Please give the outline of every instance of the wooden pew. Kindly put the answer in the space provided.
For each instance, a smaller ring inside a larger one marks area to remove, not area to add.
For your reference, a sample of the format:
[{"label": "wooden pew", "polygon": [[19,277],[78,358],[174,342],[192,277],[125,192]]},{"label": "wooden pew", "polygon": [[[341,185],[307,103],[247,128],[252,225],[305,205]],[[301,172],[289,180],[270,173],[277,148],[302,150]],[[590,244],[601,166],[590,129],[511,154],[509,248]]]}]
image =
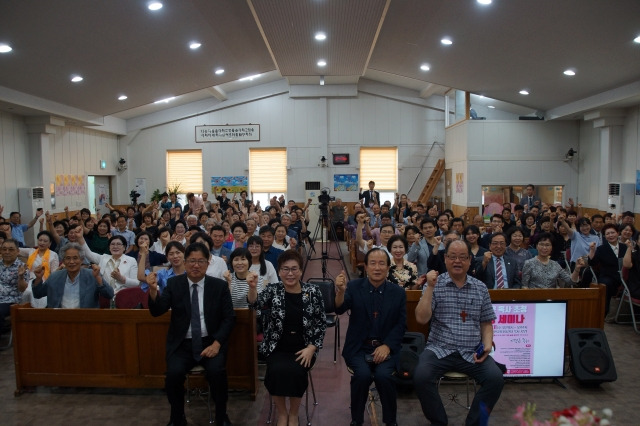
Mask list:
[{"label": "wooden pew", "polygon": [[[546,300],[567,301],[567,319],[566,328],[604,328],[604,316],[606,287],[601,284],[592,284],[590,288],[530,289],[517,289],[489,290],[490,297],[493,302],[518,301],[542,301]],[[419,325],[415,318],[415,309],[421,296],[422,292],[418,290],[409,290],[407,294],[407,331],[421,332],[428,336],[428,325]]]},{"label": "wooden pew", "polygon": [[[147,310],[123,309],[114,310],[102,309],[37,309],[21,305],[12,305],[11,315],[16,382],[16,395],[20,395],[26,387],[42,386],[130,388],[163,388],[166,367],[165,354],[166,338],[171,312],[154,319]],[[258,379],[255,311],[247,309],[235,309],[236,321],[229,343],[227,370],[230,389],[247,389],[252,399],[256,398]]]}]

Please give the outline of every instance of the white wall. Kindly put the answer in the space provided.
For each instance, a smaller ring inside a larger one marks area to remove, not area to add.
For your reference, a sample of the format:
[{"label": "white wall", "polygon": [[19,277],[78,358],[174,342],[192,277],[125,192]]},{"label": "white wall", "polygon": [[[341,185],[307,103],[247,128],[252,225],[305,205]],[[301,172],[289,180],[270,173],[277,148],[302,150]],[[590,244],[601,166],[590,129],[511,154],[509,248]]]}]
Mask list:
[{"label": "white wall", "polygon": [[18,197],[17,188],[29,187],[28,137],[27,139],[26,126],[22,117],[6,113],[0,112],[0,165],[2,169],[0,172],[0,203],[4,208],[3,216],[8,218],[10,212],[19,210]]},{"label": "white wall", "polygon": [[[118,151],[117,136],[89,129],[69,126],[55,128],[57,133],[50,135],[50,159],[51,175],[49,181],[55,182],[55,175],[83,175],[86,181],[87,175],[94,175],[113,176],[117,174]],[[73,211],[87,206],[89,196],[86,194],[76,195],[56,196],[56,212],[62,211],[66,205]],[[100,170],[100,160],[105,160],[107,166],[105,170]],[[45,181],[45,195],[49,187]]]},{"label": "white wall", "polygon": [[[201,115],[145,129],[134,135],[129,135],[121,143],[121,150],[126,149],[130,166],[126,174],[128,187],[133,187],[133,179],[146,176],[148,194],[156,188],[164,190],[166,177],[166,151],[170,149],[203,149],[203,189],[210,191],[210,176],[248,175],[248,150],[253,147],[287,147],[288,161],[288,197],[301,202],[304,198],[304,181],[320,181],[323,186],[333,187],[333,174],[358,173],[360,146],[398,146],[399,190],[405,193],[419,174],[418,181],[411,193],[415,198],[420,193],[436,161],[444,155],[443,148],[436,146],[425,166],[427,170],[421,171],[429,146],[435,141],[442,143],[444,139],[444,113],[418,105],[363,93],[359,93],[356,98],[312,98],[292,99],[286,94],[266,98]],[[195,125],[258,123],[261,127],[261,140],[257,142],[231,142],[198,144],[194,142]],[[351,165],[319,168],[320,157],[326,156],[331,164],[331,153],[351,153]],[[356,201],[356,192],[332,193],[346,201]],[[120,193],[125,190],[120,184]]]},{"label": "white wall", "polygon": [[[576,121],[559,121],[555,122],[537,121],[481,121],[471,120],[447,129],[447,161],[451,159],[446,168],[452,167],[452,171],[454,204],[466,206],[479,206],[481,202],[481,185],[522,185],[530,183],[537,185],[564,185],[567,196],[572,196],[577,193],[577,165],[561,161],[571,146],[579,150],[579,127]],[[455,194],[455,172],[464,172],[462,153],[465,136],[467,141],[466,149],[468,161],[465,174],[464,193]],[[452,166],[458,161],[458,167]]]}]

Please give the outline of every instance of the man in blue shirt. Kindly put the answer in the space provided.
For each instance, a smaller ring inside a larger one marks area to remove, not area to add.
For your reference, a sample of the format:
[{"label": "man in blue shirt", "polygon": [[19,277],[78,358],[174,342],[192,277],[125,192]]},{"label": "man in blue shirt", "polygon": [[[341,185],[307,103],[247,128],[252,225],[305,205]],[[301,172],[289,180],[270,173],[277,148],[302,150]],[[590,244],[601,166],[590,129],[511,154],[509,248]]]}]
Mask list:
[{"label": "man in blue shirt", "polygon": [[284,251],[273,247],[272,246],[274,239],[274,231],[272,227],[267,225],[260,228],[259,235],[263,242],[263,250],[265,257],[265,259],[269,261],[275,266],[277,265],[277,260],[279,255]]},{"label": "man in blue shirt", "polygon": [[38,209],[36,212],[36,216],[27,224],[21,224],[21,216],[20,212],[11,212],[10,215],[11,232],[12,238],[18,242],[20,247],[25,247],[24,232],[34,226],[38,219],[43,213],[42,209]]}]

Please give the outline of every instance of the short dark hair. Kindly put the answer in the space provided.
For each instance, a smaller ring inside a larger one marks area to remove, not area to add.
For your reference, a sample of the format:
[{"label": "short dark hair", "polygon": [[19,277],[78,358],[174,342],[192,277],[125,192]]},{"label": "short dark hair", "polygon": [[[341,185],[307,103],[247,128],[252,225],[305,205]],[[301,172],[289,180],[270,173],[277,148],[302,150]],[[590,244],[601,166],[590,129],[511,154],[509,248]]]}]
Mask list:
[{"label": "short dark hair", "polygon": [[554,238],[552,234],[548,232],[543,232],[537,236],[536,247],[541,241],[546,240],[552,243],[554,242]]},{"label": "short dark hair", "polygon": [[598,218],[603,219],[604,221],[604,219],[602,215],[598,214],[595,214],[591,216],[592,223],[596,218]]},{"label": "short dark hair", "polygon": [[234,249],[229,256],[228,263],[229,268],[232,272],[233,271],[233,267],[232,262],[234,258],[239,257],[243,257],[248,260],[249,266],[251,266],[252,260],[252,256],[248,249],[241,247],[237,247],[239,248]]},{"label": "short dark hair", "polygon": [[535,189],[535,186],[532,184],[527,184],[526,187],[527,188]]},{"label": "short dark hair", "polygon": [[286,250],[280,254],[277,260],[278,265],[278,269],[282,268],[283,265],[288,261],[292,260],[296,261],[301,269],[303,268],[303,258],[301,254],[296,250]]},{"label": "short dark hair", "polygon": [[190,244],[186,247],[185,254],[185,259],[195,252],[199,252],[202,253],[205,258],[208,259],[210,258],[210,252],[208,248],[202,243],[196,242],[192,244]]},{"label": "short dark hair", "polygon": [[175,247],[176,248],[183,253],[185,253],[185,248],[180,242],[176,241],[171,241],[166,245],[165,250],[165,255],[173,248]]},{"label": "short dark hair", "polygon": [[262,235],[266,233],[270,233],[273,236],[275,233],[274,229],[270,226],[268,225],[264,225],[266,226],[262,226],[259,231],[259,235]]},{"label": "short dark hair", "polygon": [[210,251],[212,247],[213,249],[213,241],[211,237],[207,234],[204,232],[195,232],[190,238],[189,243],[191,244],[195,243],[198,238],[200,238],[204,240],[208,246]]},{"label": "short dark hair", "polygon": [[490,235],[489,240],[489,244],[493,243],[493,241],[496,237],[501,236],[505,239],[505,243],[507,240],[507,238],[505,234],[506,233],[500,232],[496,233],[494,233]]},{"label": "short dark hair", "polygon": [[420,226],[421,230],[423,228],[425,224],[430,223],[436,228],[438,228],[437,222],[434,219],[430,217],[426,217],[421,221]]},{"label": "short dark hair", "polygon": [[[619,230],[618,228],[615,224],[611,223],[609,223],[604,225],[601,231],[603,235],[608,229],[614,229],[618,234],[622,230],[622,226]],[[631,226],[629,225],[625,225],[625,227],[627,226]]]},{"label": "short dark hair", "polygon": [[118,240],[122,242],[126,250],[127,246],[128,247],[126,239],[121,235],[115,235],[108,239],[108,245],[112,245],[111,244],[114,240]]},{"label": "short dark hair", "polygon": [[463,229],[463,240],[469,232],[471,232],[479,236],[481,235],[481,233],[479,229],[476,225],[469,225]]},{"label": "short dark hair", "polygon": [[138,246],[139,238],[144,235],[148,236],[151,245],[154,241],[154,237],[151,234],[151,233],[145,231],[141,231],[143,232],[138,233],[135,238],[135,245]]},{"label": "short dark hair", "polygon": [[524,210],[524,206],[519,204],[516,204],[514,207],[514,211],[518,211],[522,210],[522,211]]},{"label": "short dark hair", "polygon": [[246,234],[247,230],[246,224],[242,223],[244,222],[237,221],[232,224],[230,229],[231,229],[232,233],[236,228],[240,227]]},{"label": "short dark hair", "polygon": [[222,231],[226,236],[226,232],[224,228],[220,225],[215,225],[210,229],[209,233],[211,234],[214,231]]},{"label": "short dark hair", "polygon": [[495,214],[491,216],[491,220],[492,222],[494,218],[499,218],[504,224],[504,219],[501,214],[495,213],[497,214]]},{"label": "short dark hair", "polygon": [[391,252],[391,248],[393,244],[397,241],[401,241],[402,242],[404,246],[405,252],[408,251],[408,243],[407,239],[403,236],[399,235],[393,235],[388,241],[387,245],[387,249],[390,253]]}]

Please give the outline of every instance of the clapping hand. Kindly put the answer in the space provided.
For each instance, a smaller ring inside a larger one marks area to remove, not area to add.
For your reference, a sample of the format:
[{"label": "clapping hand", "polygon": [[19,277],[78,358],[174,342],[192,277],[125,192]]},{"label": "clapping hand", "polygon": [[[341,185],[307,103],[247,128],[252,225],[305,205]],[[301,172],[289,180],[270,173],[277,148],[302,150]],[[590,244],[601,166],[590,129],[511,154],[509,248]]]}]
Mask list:
[{"label": "clapping hand", "polygon": [[[115,279],[119,282],[122,283],[125,281],[125,277],[121,274],[118,268],[115,268],[111,273],[111,277]],[[99,272],[99,266],[98,268],[98,274]],[[95,268],[94,270],[94,275],[95,273]],[[98,266],[96,265],[95,265],[93,266]]]}]

